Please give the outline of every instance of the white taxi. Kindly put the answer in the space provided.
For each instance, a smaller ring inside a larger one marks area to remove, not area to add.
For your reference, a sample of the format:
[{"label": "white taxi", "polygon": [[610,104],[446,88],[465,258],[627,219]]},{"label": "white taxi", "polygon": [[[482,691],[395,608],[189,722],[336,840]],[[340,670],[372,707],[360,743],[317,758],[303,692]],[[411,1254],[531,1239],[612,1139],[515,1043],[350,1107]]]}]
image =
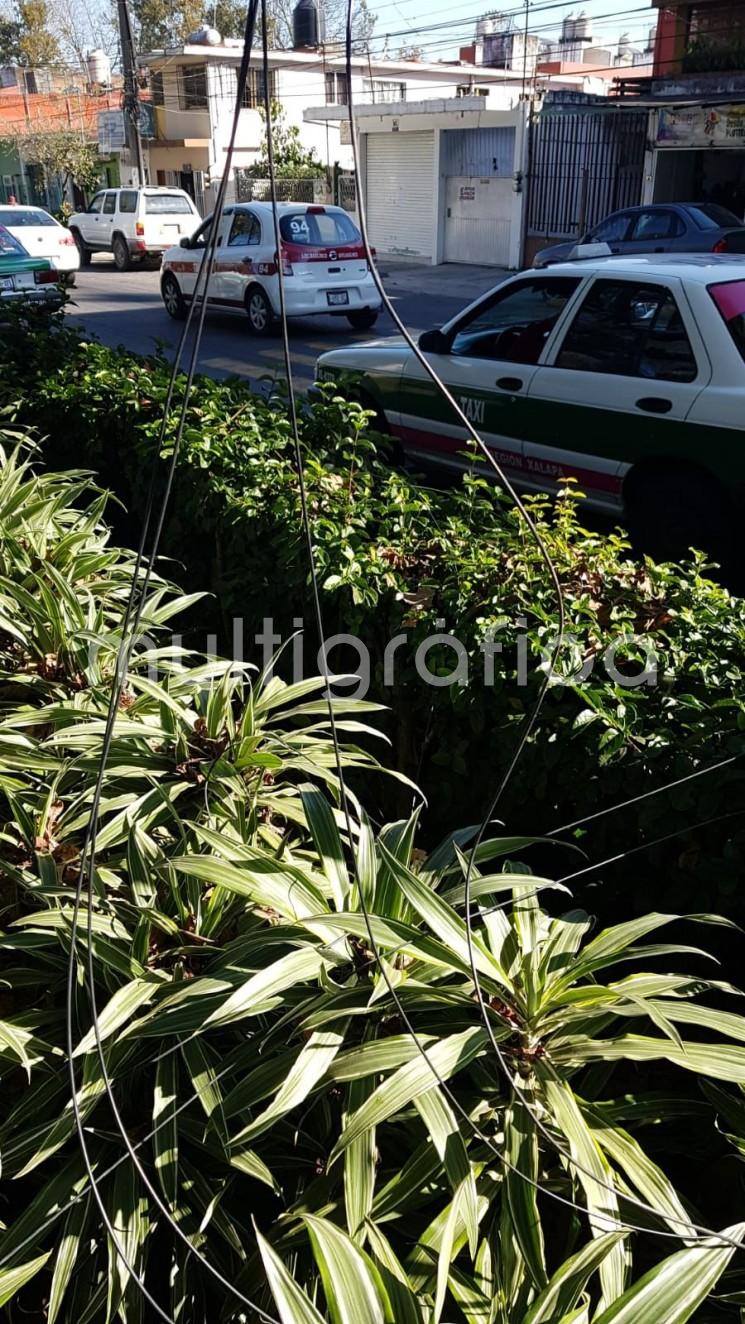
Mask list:
[{"label": "white taxi", "polygon": [[[229,205],[224,211],[208,293],[208,304],[246,312],[250,331],[257,336],[269,335],[280,311],[278,261],[282,262],[287,315],[291,317],[324,315],[345,316],[354,329],[368,329],[374,325],[382,303],[371,274],[360,233],[348,213],[339,207],[296,203],[278,204],[280,254],[276,246],[272,204],[259,202]],[[212,221],[210,216],[192,236],[182,238],[178,247],[167,249],[162,262],[161,291],[166,311],[176,319],[184,318],[187,303],[192,296]]]},{"label": "white taxi", "polygon": [[[515,484],[528,491],[553,493],[573,476],[595,508],[623,519],[642,546],[661,556],[693,544],[717,553],[745,515],[745,257],[691,254],[650,256],[599,258],[520,273],[481,297],[444,326],[421,334],[418,346]],[[402,340],[332,350],[318,359],[317,375],[374,411],[378,431],[387,432],[413,460],[460,470],[471,466],[465,430],[412,350]]]}]

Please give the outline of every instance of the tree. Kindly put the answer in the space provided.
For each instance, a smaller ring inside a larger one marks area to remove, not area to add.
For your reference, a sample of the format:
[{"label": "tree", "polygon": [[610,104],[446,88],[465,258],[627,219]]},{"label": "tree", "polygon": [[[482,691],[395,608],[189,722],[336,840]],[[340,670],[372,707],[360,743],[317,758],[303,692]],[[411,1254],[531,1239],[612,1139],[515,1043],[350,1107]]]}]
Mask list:
[{"label": "tree", "polygon": [[47,0],[20,0],[17,6],[18,21],[21,29],[18,44],[20,57],[19,63],[28,67],[39,67],[60,61],[61,55],[58,40],[50,29],[50,15]]},{"label": "tree", "polygon": [[41,128],[14,140],[14,146],[22,148],[24,160],[29,164],[41,166],[51,175],[58,175],[63,182],[63,188],[71,179],[83,190],[91,189],[98,181],[101,169],[96,143],[85,140],[79,131]]},{"label": "tree", "polygon": [[217,0],[216,4],[209,11],[209,25],[217,29],[223,38],[242,38],[245,30],[246,14],[246,4],[238,0]]},{"label": "tree", "polygon": [[2,15],[0,19],[0,65],[13,65],[21,63],[22,57],[22,52],[20,44],[22,33],[22,26],[18,19]]},{"label": "tree", "polygon": [[[274,167],[276,176],[283,178],[316,178],[325,174],[325,167],[312,148],[308,149],[301,145],[299,128],[293,124],[287,124],[284,110],[278,102],[272,102],[271,115]],[[266,127],[265,123],[262,154],[259,160],[250,167],[247,173],[256,178],[266,178],[269,173],[268,150]],[[265,111],[260,107],[261,118],[265,122]]]},{"label": "tree", "polygon": [[84,70],[87,53],[93,49],[103,50],[113,62],[118,57],[119,41],[118,29],[112,5],[101,0],[49,0],[50,28],[58,39],[64,59]]},{"label": "tree", "polygon": [[132,8],[136,34],[137,50],[142,53],[172,45],[184,44],[189,34],[205,25],[205,9],[204,0],[133,0]]}]

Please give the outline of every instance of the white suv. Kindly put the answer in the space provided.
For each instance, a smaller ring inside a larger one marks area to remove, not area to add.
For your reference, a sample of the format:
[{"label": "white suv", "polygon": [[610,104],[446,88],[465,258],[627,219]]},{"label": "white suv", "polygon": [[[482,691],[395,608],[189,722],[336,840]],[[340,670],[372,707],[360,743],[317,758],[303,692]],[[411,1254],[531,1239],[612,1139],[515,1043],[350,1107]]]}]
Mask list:
[{"label": "white suv", "polygon": [[81,267],[89,264],[93,252],[112,251],[117,269],[124,271],[130,268],[133,261],[161,255],[183,237],[190,237],[201,223],[201,217],[193,201],[186,192],[176,188],[153,187],[104,189],[95,195],[86,211],[70,216],[69,227],[80,252]]}]

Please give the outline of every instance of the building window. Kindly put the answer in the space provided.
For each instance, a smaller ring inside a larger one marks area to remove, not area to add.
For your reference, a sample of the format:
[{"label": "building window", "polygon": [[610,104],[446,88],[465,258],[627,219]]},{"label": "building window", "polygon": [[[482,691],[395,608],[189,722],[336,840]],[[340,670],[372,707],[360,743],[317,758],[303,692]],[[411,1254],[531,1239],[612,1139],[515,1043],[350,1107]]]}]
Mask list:
[{"label": "building window", "polygon": [[363,86],[364,100],[373,104],[406,101],[406,83],[380,79],[363,79]]},{"label": "building window", "polygon": [[[244,108],[258,109],[265,105],[265,96],[264,73],[263,68],[249,68],[242,104]],[[275,70],[269,70],[269,101],[277,101],[277,74]]]},{"label": "building window", "polygon": [[150,79],[150,85],[152,101],[155,106],[164,106],[164,92],[163,75],[162,71],[151,72]]},{"label": "building window", "polygon": [[205,65],[196,65],[192,66],[180,66],[179,71],[179,104],[181,109],[206,109],[208,105],[207,92],[207,73]]},{"label": "building window", "polygon": [[346,74],[338,72],[327,72],[325,75],[326,105],[349,105],[348,85]]}]

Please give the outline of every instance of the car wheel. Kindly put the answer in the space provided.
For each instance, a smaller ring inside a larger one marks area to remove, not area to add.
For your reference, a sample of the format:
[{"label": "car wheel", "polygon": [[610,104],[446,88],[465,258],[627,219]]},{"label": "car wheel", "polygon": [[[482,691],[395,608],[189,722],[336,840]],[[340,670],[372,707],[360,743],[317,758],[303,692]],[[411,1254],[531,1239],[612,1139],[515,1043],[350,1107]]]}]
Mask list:
[{"label": "car wheel", "polygon": [[358,330],[365,330],[370,328],[375,325],[379,315],[379,309],[363,308],[348,312],[346,316],[353,329]]},{"label": "car wheel", "polygon": [[120,234],[114,237],[112,248],[115,265],[119,271],[126,271],[130,269],[131,265],[131,259],[129,247],[124,238]]},{"label": "car wheel", "polygon": [[257,284],[247,290],[245,298],[245,306],[251,333],[257,337],[268,336],[273,329],[274,315],[269,301],[263,290]]},{"label": "car wheel", "polygon": [[658,560],[675,559],[687,556],[690,547],[702,550],[721,564],[727,565],[730,558],[734,535],[733,513],[725,493],[707,475],[656,471],[645,473],[642,469],[637,475],[631,474],[631,487],[626,499],[627,523],[634,547]]},{"label": "car wheel", "polygon": [[85,245],[79,232],[74,228],[71,233],[78,249],[81,267],[88,267],[91,262],[91,250]]},{"label": "car wheel", "polygon": [[166,312],[175,320],[184,320],[186,313],[186,304],[177,281],[172,274],[167,273],[161,283],[161,293]]}]

